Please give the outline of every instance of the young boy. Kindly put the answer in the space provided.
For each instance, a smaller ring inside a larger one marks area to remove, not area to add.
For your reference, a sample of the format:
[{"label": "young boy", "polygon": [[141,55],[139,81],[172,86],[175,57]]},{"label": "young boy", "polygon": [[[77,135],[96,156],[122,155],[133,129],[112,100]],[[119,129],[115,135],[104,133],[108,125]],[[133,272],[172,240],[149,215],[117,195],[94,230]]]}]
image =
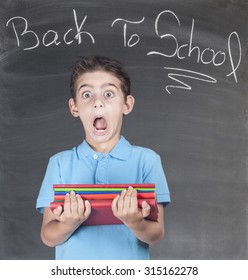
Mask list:
[{"label": "young boy", "polygon": [[[128,114],[132,111],[134,104],[134,99],[130,91],[130,80],[126,71],[118,61],[104,57],[84,57],[74,67],[71,79],[71,88],[72,96],[69,101],[70,112],[75,117],[79,117],[85,130],[85,141],[80,145],[70,150],[61,152],[50,158],[46,173],[39,194],[36,207],[40,212],[44,212],[41,233],[42,240],[47,246],[56,247],[56,259],[149,259],[149,245],[159,242],[164,237],[164,205],[170,201],[169,191],[159,156],[152,150],[131,145],[121,134],[123,116]],[[60,205],[52,212],[49,207],[50,203],[53,199],[53,184],[118,184],[155,183],[158,208],[158,221],[156,222],[145,219],[150,214],[150,207],[148,203],[142,201],[142,208],[137,207],[137,191],[130,187],[115,198],[112,203],[112,210],[114,215],[124,223],[117,225],[106,225],[84,226],[84,221],[91,215],[91,206],[89,201],[85,201],[73,192],[66,195],[63,210]]]}]

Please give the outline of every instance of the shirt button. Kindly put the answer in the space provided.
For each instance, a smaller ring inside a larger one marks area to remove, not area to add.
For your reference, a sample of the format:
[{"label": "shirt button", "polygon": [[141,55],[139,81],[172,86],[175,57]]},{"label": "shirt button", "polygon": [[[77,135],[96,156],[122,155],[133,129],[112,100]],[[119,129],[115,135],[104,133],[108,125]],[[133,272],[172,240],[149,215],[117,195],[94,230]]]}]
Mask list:
[{"label": "shirt button", "polygon": [[98,159],[98,155],[96,154],[94,154],[93,157],[95,160]]}]

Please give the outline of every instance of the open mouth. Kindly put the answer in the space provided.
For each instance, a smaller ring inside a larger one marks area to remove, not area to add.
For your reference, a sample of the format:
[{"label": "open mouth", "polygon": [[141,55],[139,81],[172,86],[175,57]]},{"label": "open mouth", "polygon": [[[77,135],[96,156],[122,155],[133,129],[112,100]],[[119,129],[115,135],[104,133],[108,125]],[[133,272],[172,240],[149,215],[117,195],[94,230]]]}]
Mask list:
[{"label": "open mouth", "polygon": [[96,131],[102,133],[100,132],[105,132],[107,128],[107,123],[104,117],[100,116],[98,118],[97,116],[94,120],[93,125]]}]

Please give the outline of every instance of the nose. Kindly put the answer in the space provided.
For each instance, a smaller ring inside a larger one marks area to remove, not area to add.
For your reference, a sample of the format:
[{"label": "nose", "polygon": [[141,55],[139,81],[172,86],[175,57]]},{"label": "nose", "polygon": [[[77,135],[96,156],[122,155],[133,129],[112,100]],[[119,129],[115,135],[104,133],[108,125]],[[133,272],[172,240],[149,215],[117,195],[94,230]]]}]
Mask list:
[{"label": "nose", "polygon": [[96,98],[94,104],[94,108],[103,108],[104,106],[104,104],[103,100],[99,99],[101,98]]}]

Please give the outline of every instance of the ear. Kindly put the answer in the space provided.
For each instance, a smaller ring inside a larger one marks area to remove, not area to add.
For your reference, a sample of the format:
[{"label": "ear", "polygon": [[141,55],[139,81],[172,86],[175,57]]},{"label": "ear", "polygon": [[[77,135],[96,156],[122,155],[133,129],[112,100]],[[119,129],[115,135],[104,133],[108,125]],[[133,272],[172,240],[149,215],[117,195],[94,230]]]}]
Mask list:
[{"label": "ear", "polygon": [[134,106],[135,100],[133,96],[132,95],[128,95],[126,98],[125,103],[123,109],[123,114],[125,115],[129,114],[132,110]]},{"label": "ear", "polygon": [[78,109],[75,102],[73,98],[70,98],[69,101],[69,108],[72,115],[72,116],[77,117],[79,116]]}]

